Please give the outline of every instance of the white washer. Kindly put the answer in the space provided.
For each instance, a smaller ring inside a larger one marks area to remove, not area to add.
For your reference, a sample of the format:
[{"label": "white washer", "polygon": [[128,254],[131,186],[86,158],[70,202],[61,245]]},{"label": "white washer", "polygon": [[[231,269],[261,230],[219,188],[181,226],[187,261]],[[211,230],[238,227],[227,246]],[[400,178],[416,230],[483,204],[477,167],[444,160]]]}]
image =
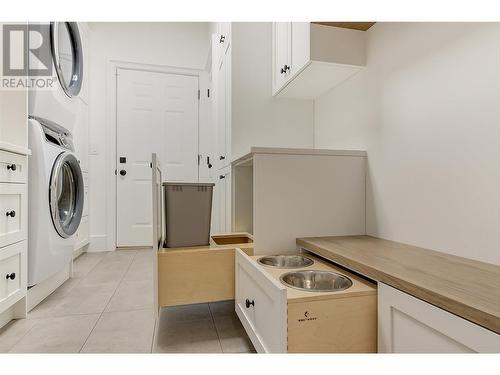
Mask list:
[{"label": "white washer", "polygon": [[82,86],[83,76],[83,55],[82,44],[79,30],[76,22],[51,22],[48,28],[47,36],[50,42],[43,44],[41,48],[51,49],[48,51],[43,51],[43,53],[52,57],[54,86],[50,89],[45,88],[41,89],[29,89],[28,100],[28,114],[32,116],[49,119],[53,121],[71,132],[73,131],[76,124],[76,119],[80,104],[78,98]]},{"label": "white washer", "polygon": [[67,130],[52,122],[44,119],[29,117],[29,147],[33,153],[30,158],[28,186],[29,191],[28,210],[29,217],[28,256],[28,285],[33,286],[43,281],[66,267],[72,258],[73,250],[76,240],[74,235],[78,228],[82,217],[84,198],[84,191],[83,178],[79,163],[74,153],[71,135]]}]

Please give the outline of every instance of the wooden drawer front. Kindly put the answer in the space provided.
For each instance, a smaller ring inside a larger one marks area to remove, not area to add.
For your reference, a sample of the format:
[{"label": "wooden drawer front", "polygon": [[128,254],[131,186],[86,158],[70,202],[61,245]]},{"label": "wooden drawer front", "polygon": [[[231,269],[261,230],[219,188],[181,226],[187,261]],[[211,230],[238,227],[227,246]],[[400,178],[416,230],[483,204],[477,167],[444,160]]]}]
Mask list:
[{"label": "wooden drawer front", "polygon": [[[236,275],[235,304],[236,311],[244,327],[258,352],[275,353],[287,352],[287,305],[286,288],[273,279],[269,278],[251,258],[239,249],[236,249],[235,268]],[[247,307],[246,300],[254,304]]]},{"label": "wooden drawer front", "polygon": [[23,184],[8,184],[0,183],[0,248],[19,241],[26,239],[27,215],[26,197],[27,185]]},{"label": "wooden drawer front", "polygon": [[23,155],[16,154],[0,150],[0,183],[4,182],[17,183],[26,183],[27,179],[27,157]]},{"label": "wooden drawer front", "polygon": [[0,312],[5,310],[25,295],[26,291],[26,240],[1,249],[0,252]]}]

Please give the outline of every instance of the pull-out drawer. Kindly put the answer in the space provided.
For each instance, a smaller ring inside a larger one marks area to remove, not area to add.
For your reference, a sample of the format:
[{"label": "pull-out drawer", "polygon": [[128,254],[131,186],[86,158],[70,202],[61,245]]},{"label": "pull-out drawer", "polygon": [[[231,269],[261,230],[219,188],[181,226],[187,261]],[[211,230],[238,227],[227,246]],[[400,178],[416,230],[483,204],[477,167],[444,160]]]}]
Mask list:
[{"label": "pull-out drawer", "polygon": [[27,183],[27,157],[23,155],[12,153],[0,150],[0,183],[6,182],[11,183]]},{"label": "pull-out drawer", "polygon": [[0,183],[0,248],[26,239],[27,215],[26,196],[27,186],[24,184],[12,184]]},{"label": "pull-out drawer", "polygon": [[287,293],[286,288],[275,280],[267,276],[251,258],[239,249],[236,249],[235,264],[235,310],[257,351],[274,353],[287,352]]},{"label": "pull-out drawer", "polygon": [[13,304],[23,297],[26,293],[26,241],[23,241],[0,249],[0,313],[4,311]]}]

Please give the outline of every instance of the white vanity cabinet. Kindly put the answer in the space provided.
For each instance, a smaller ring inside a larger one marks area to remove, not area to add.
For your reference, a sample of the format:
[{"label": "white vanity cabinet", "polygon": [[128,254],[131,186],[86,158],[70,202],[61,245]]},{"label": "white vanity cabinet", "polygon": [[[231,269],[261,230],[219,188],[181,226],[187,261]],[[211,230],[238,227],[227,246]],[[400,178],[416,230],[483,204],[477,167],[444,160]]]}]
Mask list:
[{"label": "white vanity cabinet", "polygon": [[28,148],[27,129],[27,91],[17,90],[0,90],[0,328],[12,319],[26,317],[27,269],[27,232],[28,198],[27,193],[28,171],[28,156],[30,152]]},{"label": "white vanity cabinet", "polygon": [[272,65],[273,83],[272,88],[273,94],[282,97],[313,99],[321,95],[359,71],[365,66],[365,31],[349,29],[306,22],[275,22],[273,26],[273,60]]},{"label": "white vanity cabinet", "polygon": [[378,283],[378,311],[379,351],[383,353],[441,353],[500,352],[500,336],[494,332],[482,327],[385,284]]},{"label": "white vanity cabinet", "polygon": [[301,269],[308,270],[332,271],[348,277],[352,282],[352,286],[344,290],[332,292],[304,291],[291,288],[280,282],[280,276],[295,269],[282,269],[264,266],[258,263],[259,256],[249,256],[239,249],[235,251],[235,310],[254,346],[259,353],[348,353],[371,353],[377,351],[377,324],[376,313],[377,297],[375,285],[354,275],[339,269],[330,264],[308,254],[306,255],[315,263]]}]

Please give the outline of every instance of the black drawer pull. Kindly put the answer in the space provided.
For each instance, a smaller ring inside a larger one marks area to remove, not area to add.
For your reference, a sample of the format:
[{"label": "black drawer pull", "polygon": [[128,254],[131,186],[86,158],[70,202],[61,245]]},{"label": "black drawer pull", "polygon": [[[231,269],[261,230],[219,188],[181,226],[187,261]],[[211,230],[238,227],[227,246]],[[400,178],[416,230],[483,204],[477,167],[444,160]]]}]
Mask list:
[{"label": "black drawer pull", "polygon": [[9,170],[16,171],[17,167],[16,164],[9,164],[11,165],[7,165],[7,170]]},{"label": "black drawer pull", "polygon": [[16,274],[15,273],[11,273],[6,275],[6,279],[9,280],[7,279],[14,280],[16,278]]},{"label": "black drawer pull", "polygon": [[13,218],[16,216],[16,213],[13,209],[12,211],[6,212],[6,216],[9,216]]},{"label": "black drawer pull", "polygon": [[255,304],[254,300],[251,301],[248,299],[247,298],[245,302],[246,308],[250,308],[250,306],[254,306],[255,308]]}]

